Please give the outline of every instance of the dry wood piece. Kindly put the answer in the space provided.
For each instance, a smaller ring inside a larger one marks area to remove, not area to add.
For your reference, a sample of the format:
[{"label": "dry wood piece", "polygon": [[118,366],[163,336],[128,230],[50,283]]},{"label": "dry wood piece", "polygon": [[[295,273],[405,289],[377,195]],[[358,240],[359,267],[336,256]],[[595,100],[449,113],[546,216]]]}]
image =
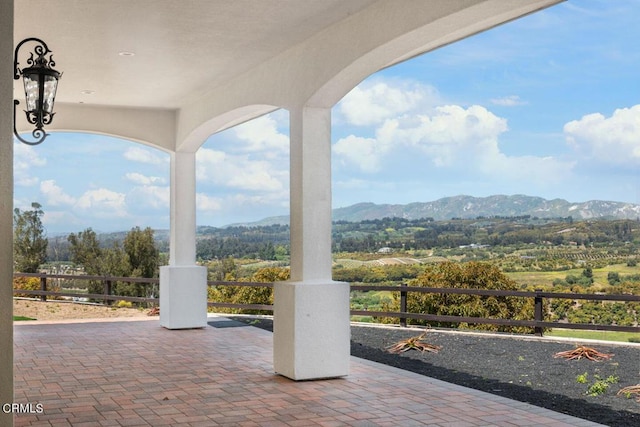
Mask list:
[{"label": "dry wood piece", "polygon": [[426,334],[426,332],[421,335],[406,339],[398,342],[387,349],[389,353],[397,354],[405,352],[412,349],[437,353],[442,347],[424,342],[421,341]]},{"label": "dry wood piece", "polygon": [[598,361],[607,360],[614,356],[613,354],[608,354],[600,352],[596,349],[584,346],[577,346],[577,348],[569,351],[559,352],[554,355],[555,358],[565,358],[568,360],[578,360],[582,358],[585,358],[592,361]]},{"label": "dry wood piece", "polygon": [[149,316],[158,316],[160,313],[160,308],[158,307],[154,307],[148,311],[147,314]]},{"label": "dry wood piece", "polygon": [[633,395],[637,395],[636,401],[637,400],[640,404],[640,384],[637,385],[624,387],[619,391],[618,391],[617,395],[621,395],[630,398],[632,394]]}]

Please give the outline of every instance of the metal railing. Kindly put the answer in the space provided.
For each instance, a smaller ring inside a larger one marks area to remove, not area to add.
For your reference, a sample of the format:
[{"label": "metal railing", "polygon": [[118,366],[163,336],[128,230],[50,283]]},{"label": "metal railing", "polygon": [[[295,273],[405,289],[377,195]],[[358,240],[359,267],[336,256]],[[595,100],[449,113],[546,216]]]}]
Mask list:
[{"label": "metal railing", "polygon": [[[552,328],[628,332],[640,333],[640,325],[636,326],[554,322],[544,320],[544,299],[560,299],[598,301],[640,302],[640,295],[616,295],[594,294],[557,293],[538,290],[534,291],[491,290],[473,289],[413,287],[402,285],[398,286],[380,285],[351,285],[351,291],[391,291],[400,293],[400,311],[394,312],[359,310],[351,310],[351,315],[398,318],[401,325],[406,326],[408,319],[414,319],[439,322],[486,324],[533,328],[535,334],[542,335],[544,328]],[[442,315],[422,313],[411,313],[407,311],[407,296],[411,292],[420,293],[471,295],[501,297],[533,298],[534,302],[534,320],[523,320]],[[40,279],[40,290],[15,289],[14,294],[41,296],[41,300],[46,301],[47,296],[60,297],[85,298],[104,301],[105,305],[118,300],[158,304],[159,298],[137,297],[112,295],[113,284],[119,282],[157,285],[160,281],[156,278],[144,278],[26,273],[14,273],[14,277],[35,277]],[[54,292],[47,289],[48,279],[83,280],[103,281],[103,294],[92,294],[73,292]],[[212,307],[254,310],[273,311],[273,304],[249,304],[208,301],[208,306]],[[273,287],[273,283],[251,282],[207,281],[208,286]]]}]

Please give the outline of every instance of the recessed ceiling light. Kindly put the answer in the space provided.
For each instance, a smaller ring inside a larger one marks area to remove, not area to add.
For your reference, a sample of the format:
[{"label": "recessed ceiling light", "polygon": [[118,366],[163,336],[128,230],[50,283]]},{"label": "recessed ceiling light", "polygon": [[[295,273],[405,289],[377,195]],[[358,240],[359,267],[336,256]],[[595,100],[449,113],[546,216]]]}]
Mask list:
[{"label": "recessed ceiling light", "polygon": [[135,56],[135,54],[134,52],[126,51],[121,51],[117,54],[120,56],[130,57]]},{"label": "recessed ceiling light", "polygon": [[81,90],[81,92],[80,93],[84,95],[90,95],[95,93],[95,91],[93,90]]}]

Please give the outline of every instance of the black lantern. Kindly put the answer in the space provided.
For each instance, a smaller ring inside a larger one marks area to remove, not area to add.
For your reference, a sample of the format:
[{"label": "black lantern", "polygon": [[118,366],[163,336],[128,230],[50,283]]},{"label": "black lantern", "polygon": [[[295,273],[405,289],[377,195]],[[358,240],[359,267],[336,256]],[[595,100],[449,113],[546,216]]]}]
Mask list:
[{"label": "black lantern", "polygon": [[[25,114],[28,122],[36,126],[32,133],[36,141],[28,141],[19,136],[15,123],[16,106],[19,105],[19,101],[14,99],[14,135],[22,142],[29,145],[41,144],[48,135],[42,128],[51,123],[54,115],[53,108],[56,94],[57,86],[61,73],[52,68],[55,64],[52,58],[51,52],[45,42],[37,38],[27,38],[17,45],[14,58],[14,79],[18,80],[22,76],[24,83],[26,106]],[[37,43],[27,62],[27,67],[19,70],[18,55],[19,50],[26,42],[33,42]]]}]

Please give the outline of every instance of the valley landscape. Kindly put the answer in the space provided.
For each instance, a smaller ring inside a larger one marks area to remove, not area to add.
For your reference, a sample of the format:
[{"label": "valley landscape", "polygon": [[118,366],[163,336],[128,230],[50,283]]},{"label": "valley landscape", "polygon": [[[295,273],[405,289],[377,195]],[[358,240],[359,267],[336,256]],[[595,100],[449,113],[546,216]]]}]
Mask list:
[{"label": "valley landscape", "polygon": [[[335,210],[332,241],[334,279],[357,285],[398,285],[454,287],[505,287],[510,290],[640,295],[640,223],[637,205],[606,201],[575,203],[517,195],[480,198],[461,196],[438,200],[434,202],[393,205],[360,204]],[[196,252],[199,264],[207,266],[210,280],[267,282],[287,279],[289,260],[289,227],[285,218],[270,218],[256,223],[221,227],[199,226]],[[545,320],[630,326],[638,325],[640,303],[552,300],[546,308]],[[41,271],[82,273],[88,266],[73,262],[72,252],[78,250],[66,236],[49,237],[48,262],[41,266]],[[388,290],[352,291],[351,306],[353,310],[398,311],[399,294]],[[482,284],[456,283],[432,283],[425,276],[440,268],[450,269],[457,265],[485,269],[487,275],[500,274]],[[269,304],[272,297],[269,292],[231,287],[223,292],[215,288],[210,289],[210,300],[222,302]],[[115,260],[123,258],[113,252],[130,234],[122,233],[95,234],[95,250],[102,251],[98,259]],[[161,230],[145,230],[153,235],[153,243],[158,253],[157,261],[160,266],[168,254],[168,234]],[[87,285],[69,281],[61,286],[78,292],[101,293],[103,284]],[[113,291],[126,296],[148,296],[151,291],[119,284]],[[374,316],[357,316],[354,320],[373,322],[388,321]],[[91,268],[108,274],[110,266],[100,264]],[[622,335],[622,340],[640,340],[638,334]],[[523,312],[506,315],[530,317]],[[232,313],[243,312],[237,309],[221,309]]]},{"label": "valley landscape", "polygon": [[[637,423],[639,408],[635,398],[616,395],[624,387],[634,387],[638,381],[636,364],[640,333],[602,331],[544,330],[545,338],[532,337],[530,328],[434,321],[407,321],[413,329],[398,328],[398,319],[367,313],[399,310],[399,292],[385,288],[398,285],[526,291],[541,290],[557,293],[640,296],[640,223],[637,205],[595,201],[579,204],[516,196],[498,196],[481,199],[461,197],[437,201],[428,207],[363,204],[337,210],[333,225],[333,279],[374,288],[368,291],[352,290],[351,309],[361,313],[353,317],[351,351],[353,355],[455,383],[616,426]],[[209,281],[270,282],[289,278],[289,228],[287,220],[270,218],[259,223],[197,228],[197,262],[207,267]],[[127,258],[119,250],[136,235],[152,236],[158,264],[166,262],[169,235],[162,230],[133,230],[126,233],[78,233],[70,241],[66,235],[49,237],[48,261],[39,267],[42,272],[84,275],[89,264],[78,262],[78,249],[87,249],[86,237],[95,256],[83,259],[101,261],[95,266],[109,276],[109,259],[115,277],[122,266],[115,261]],[[447,300],[437,294],[409,295],[407,305],[410,313],[462,314],[473,317],[533,319],[533,302],[509,297],[466,296]],[[544,308],[544,321],[639,327],[640,301],[621,302],[561,299],[547,299]],[[14,311],[23,321],[128,317],[135,319],[150,318],[148,306],[122,301],[109,306],[50,301],[15,300]],[[209,301],[236,304],[273,304],[273,295],[269,287],[209,286]],[[554,359],[554,352],[565,351],[590,338],[618,343],[597,343],[598,348],[615,355],[614,361],[597,364],[583,359],[575,363]],[[441,346],[441,353],[406,352],[401,355],[390,355],[385,349],[400,340],[413,338],[427,329],[429,342]],[[267,310],[239,308],[215,308],[217,312],[241,322],[268,329],[273,327],[269,316],[248,317],[244,314],[272,314]],[[102,293],[103,281],[57,280],[60,292]],[[156,292],[151,288],[114,283],[113,293],[125,296],[149,296]],[[39,289],[39,279],[27,278],[13,283],[21,288]],[[413,216],[412,211],[429,212],[434,216]],[[499,371],[490,364],[497,359],[501,360]],[[559,337],[567,337],[578,341],[557,341]]]}]

